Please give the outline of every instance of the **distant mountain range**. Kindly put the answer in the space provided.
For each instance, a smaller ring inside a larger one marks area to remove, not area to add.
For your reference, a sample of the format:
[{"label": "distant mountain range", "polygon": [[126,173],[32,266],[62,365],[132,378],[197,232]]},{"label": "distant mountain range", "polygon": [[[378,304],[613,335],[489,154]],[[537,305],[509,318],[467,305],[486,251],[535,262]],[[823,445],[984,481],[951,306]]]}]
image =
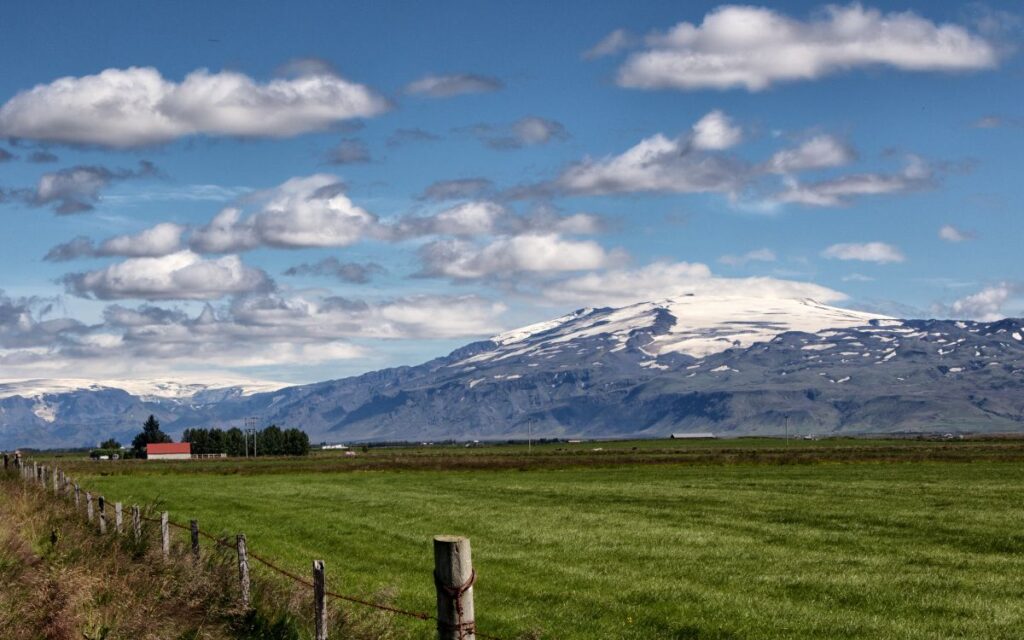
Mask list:
[{"label": "distant mountain range", "polygon": [[151,412],[172,434],[193,426],[240,426],[246,417],[306,430],[314,442],[523,438],[528,437],[663,437],[673,432],[710,431],[723,435],[780,434],[788,423],[792,433],[807,435],[950,431],[995,432],[1024,430],[1024,319],[1008,319],[990,323],[944,320],[901,320],[823,305],[811,300],[692,296],[615,308],[589,308],[477,342],[418,366],[392,368],[343,379],[290,387],[264,383],[41,380],[0,382],[0,448],[82,446],[113,436],[127,442]]}]

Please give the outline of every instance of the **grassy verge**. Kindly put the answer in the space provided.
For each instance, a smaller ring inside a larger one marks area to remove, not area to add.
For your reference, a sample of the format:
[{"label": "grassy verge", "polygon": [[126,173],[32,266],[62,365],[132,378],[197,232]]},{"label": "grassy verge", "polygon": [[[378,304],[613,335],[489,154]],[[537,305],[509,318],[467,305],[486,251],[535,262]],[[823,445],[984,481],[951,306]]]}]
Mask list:
[{"label": "grassy verge", "polygon": [[[137,543],[131,535],[99,535],[72,503],[0,472],[0,636],[7,640],[232,640],[298,640],[311,637],[311,593],[272,576],[261,576],[254,586],[252,609],[243,609],[239,603],[235,555],[215,546],[205,549],[200,563],[193,562],[185,552],[183,540],[176,540],[169,561],[164,559],[155,538],[155,527],[146,523],[143,539]],[[387,616],[332,607],[328,612],[333,638],[360,640],[397,637]]]}]

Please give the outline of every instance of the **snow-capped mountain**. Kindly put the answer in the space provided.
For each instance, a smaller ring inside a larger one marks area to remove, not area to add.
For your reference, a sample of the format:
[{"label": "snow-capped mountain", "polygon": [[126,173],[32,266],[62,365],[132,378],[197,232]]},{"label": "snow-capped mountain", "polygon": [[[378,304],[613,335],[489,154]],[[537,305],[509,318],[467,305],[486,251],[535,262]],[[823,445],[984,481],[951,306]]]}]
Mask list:
[{"label": "snow-capped mountain", "polygon": [[814,333],[824,329],[865,326],[873,322],[892,321],[891,318],[824,305],[808,299],[774,299],[743,297],[716,297],[687,295],[677,298],[636,304],[616,309],[583,309],[554,320],[531,325],[495,336],[492,340],[499,348],[475,357],[469,361],[493,360],[527,354],[557,353],[573,343],[598,336],[615,345],[612,351],[624,349],[642,333],[651,337],[642,350],[652,358],[673,353],[701,357],[733,348],[770,340],[780,333],[791,331]]},{"label": "snow-capped mountain", "polygon": [[238,378],[208,378],[201,382],[169,378],[156,379],[100,380],[66,378],[59,379],[0,380],[0,447],[11,441],[17,446],[91,446],[108,437],[119,437],[123,443],[138,431],[134,424],[140,415],[178,413],[184,409],[197,410],[218,403],[276,390],[286,386],[282,383]]},{"label": "snow-capped mountain", "polygon": [[234,394],[245,395],[276,390],[288,385],[281,383],[244,379],[221,378],[217,379],[207,379],[202,382],[188,381],[177,379],[122,379],[98,380],[67,378],[65,379],[0,380],[0,399],[13,396],[34,397],[63,394],[85,390],[99,391],[105,389],[116,389],[125,391],[144,400],[159,399],[171,399],[186,400],[194,398],[198,394],[217,392],[228,392]]},{"label": "snow-capped mountain", "polygon": [[172,432],[191,426],[235,426],[251,415],[264,422],[305,429],[316,440],[407,440],[469,438],[568,437],[660,436],[690,429],[733,435],[781,432],[788,421],[794,431],[815,434],[917,431],[1009,431],[1024,428],[1024,328],[1018,318],[989,323],[936,320],[901,320],[794,299],[686,296],[617,308],[585,309],[476,342],[422,365],[381,370],[356,377],[247,394],[239,392],[204,398],[204,394],[136,394],[103,386],[61,393],[0,398],[0,444],[76,444],[112,434],[133,432],[148,413],[156,413]]}]

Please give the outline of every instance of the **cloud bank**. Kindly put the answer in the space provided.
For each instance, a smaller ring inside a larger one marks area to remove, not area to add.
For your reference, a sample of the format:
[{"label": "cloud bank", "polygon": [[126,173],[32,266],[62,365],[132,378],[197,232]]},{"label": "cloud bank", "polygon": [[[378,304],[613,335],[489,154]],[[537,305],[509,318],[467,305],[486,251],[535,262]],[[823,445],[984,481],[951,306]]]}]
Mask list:
[{"label": "cloud bank", "polygon": [[970,71],[994,67],[998,62],[998,49],[984,38],[957,24],[937,24],[910,11],[885,13],[856,3],[845,6],[829,5],[806,21],[792,18],[765,7],[725,5],[708,13],[699,25],[683,21],[666,32],[648,36],[646,49],[630,56],[618,70],[617,81],[623,87],[643,89],[668,89],[687,90],[744,88],[749,91],[760,91],[779,83],[812,80],[856,68],[888,67],[906,71]]},{"label": "cloud bank", "polygon": [[281,138],[323,130],[348,119],[375,116],[389,109],[389,103],[366,86],[348,81],[318,65],[293,78],[278,78],[263,84],[241,73],[231,71],[211,72],[203,68],[189,73],[180,83],[165,79],[157,69],[149,67],[111,68],[94,75],[61,78],[17,94],[0,107],[0,135],[58,143],[126,148],[158,144],[193,135]]}]

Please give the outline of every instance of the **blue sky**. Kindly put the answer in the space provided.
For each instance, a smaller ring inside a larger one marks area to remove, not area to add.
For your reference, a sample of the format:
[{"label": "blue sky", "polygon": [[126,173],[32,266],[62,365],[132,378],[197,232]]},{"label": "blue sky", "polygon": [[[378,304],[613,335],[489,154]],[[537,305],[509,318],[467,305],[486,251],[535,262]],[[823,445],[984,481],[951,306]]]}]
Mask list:
[{"label": "blue sky", "polygon": [[1020,252],[1024,187],[1018,177],[1024,126],[1020,16],[997,5],[928,2],[824,5],[804,2],[740,7],[711,3],[337,3],[157,4],[5,4],[0,37],[0,220],[0,363],[5,377],[227,374],[293,381],[332,378],[395,364],[413,364],[500,330],[585,307],[693,292],[732,295],[798,295],[894,315],[990,319],[1024,313]]}]

